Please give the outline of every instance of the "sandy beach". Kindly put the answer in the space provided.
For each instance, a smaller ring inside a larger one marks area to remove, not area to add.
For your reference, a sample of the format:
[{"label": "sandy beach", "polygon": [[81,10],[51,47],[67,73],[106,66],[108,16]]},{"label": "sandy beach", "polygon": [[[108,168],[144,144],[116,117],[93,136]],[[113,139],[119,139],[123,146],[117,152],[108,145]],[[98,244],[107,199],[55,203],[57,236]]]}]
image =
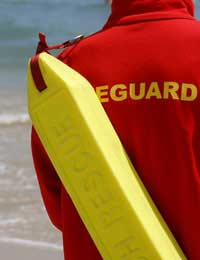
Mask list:
[{"label": "sandy beach", "polygon": [[62,239],[62,235],[54,228],[49,219],[43,204],[32,161],[30,147],[30,133],[31,125],[26,110],[26,100],[22,92],[14,90],[10,91],[0,91],[0,144],[0,175],[1,179],[0,184],[0,260],[57,260],[63,260]]},{"label": "sandy beach", "polygon": [[62,260],[64,259],[63,255],[62,248],[51,248],[47,246],[43,245],[44,246],[32,245],[27,243],[23,243],[15,241],[14,242],[8,241],[1,241],[0,239],[0,259],[5,260],[56,260]]}]

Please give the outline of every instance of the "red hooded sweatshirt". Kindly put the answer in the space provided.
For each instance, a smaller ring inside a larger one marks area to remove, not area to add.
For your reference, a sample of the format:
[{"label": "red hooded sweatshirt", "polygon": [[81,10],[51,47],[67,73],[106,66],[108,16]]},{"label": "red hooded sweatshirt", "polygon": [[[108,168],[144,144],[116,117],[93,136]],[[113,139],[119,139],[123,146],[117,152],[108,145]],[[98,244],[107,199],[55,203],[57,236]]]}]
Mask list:
[{"label": "red hooded sweatshirt", "polygon": [[[142,180],[181,247],[189,260],[200,260],[200,118],[200,24],[193,16],[194,8],[192,0],[114,0],[112,6],[112,13],[103,30],[83,40],[70,49],[64,51],[58,58],[79,72],[89,80],[94,87],[108,115]],[[98,260],[102,259],[78,215],[69,197],[65,191],[35,132],[33,130],[32,141],[32,147],[35,166],[44,201],[49,215],[52,221],[63,233],[64,249],[66,260]]]}]

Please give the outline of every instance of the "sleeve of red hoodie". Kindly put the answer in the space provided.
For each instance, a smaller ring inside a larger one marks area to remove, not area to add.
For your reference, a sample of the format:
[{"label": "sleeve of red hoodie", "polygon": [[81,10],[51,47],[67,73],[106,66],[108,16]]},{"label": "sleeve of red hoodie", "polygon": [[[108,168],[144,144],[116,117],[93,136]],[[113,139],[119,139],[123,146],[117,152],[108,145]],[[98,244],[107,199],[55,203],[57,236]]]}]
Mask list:
[{"label": "sleeve of red hoodie", "polygon": [[[49,158],[36,132],[34,128],[32,128],[31,143],[33,160],[42,196],[47,212],[51,221],[55,227],[62,231],[61,207],[61,196],[62,184]],[[65,63],[67,63],[66,56],[71,52],[72,46],[66,51],[64,51],[65,55]],[[62,53],[58,57],[58,59],[62,60]]]},{"label": "sleeve of red hoodie", "polygon": [[48,214],[53,224],[60,230],[62,230],[61,221],[61,208],[60,204],[61,190],[61,183],[53,166],[36,132],[34,128],[32,128],[31,142],[32,150],[32,154],[35,168],[39,184],[43,200]]}]

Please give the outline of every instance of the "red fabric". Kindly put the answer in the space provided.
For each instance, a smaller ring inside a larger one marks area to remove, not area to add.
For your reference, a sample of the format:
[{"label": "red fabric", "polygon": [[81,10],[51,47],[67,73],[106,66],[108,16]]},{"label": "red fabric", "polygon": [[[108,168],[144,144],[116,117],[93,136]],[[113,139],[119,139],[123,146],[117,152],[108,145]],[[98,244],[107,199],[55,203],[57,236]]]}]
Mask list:
[{"label": "red fabric", "polygon": [[[200,24],[191,16],[193,8],[192,1],[176,0],[113,0],[112,14],[103,30],[82,41],[74,47],[64,52],[58,57],[63,61],[79,72],[89,80],[101,98],[103,105],[140,176],[156,204],[189,260],[200,260],[200,123],[199,117],[200,111],[199,93],[200,89],[200,57],[199,53],[200,39]],[[33,156],[40,185],[47,210],[52,220],[63,232],[65,254],[66,260],[100,260],[101,258],[79,217],[70,199],[63,188],[35,133],[32,138]]]},{"label": "red fabric", "polygon": [[36,132],[33,127],[32,132],[32,153],[34,161],[35,168],[37,173],[42,195],[47,209],[47,211],[52,222],[59,230],[62,230],[61,204],[61,201],[62,185],[46,153],[38,137]]},{"label": "red fabric", "polygon": [[37,54],[41,53],[48,49],[49,46],[48,45],[46,39],[46,35],[44,33],[40,32],[39,33],[39,40],[37,48],[36,53]]},{"label": "red fabric", "polygon": [[47,88],[46,84],[42,76],[39,65],[39,59],[38,61],[39,56],[37,55],[33,57],[30,62],[31,70],[33,78],[34,81],[36,86],[37,86],[37,88],[40,92]]}]

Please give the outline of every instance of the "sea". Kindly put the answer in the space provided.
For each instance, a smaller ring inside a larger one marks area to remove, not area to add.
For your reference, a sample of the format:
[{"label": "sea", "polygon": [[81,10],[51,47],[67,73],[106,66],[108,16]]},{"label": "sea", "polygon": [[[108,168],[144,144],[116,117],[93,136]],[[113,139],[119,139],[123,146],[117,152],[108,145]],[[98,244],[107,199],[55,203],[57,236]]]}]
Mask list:
[{"label": "sea", "polygon": [[[0,241],[14,242],[22,244],[26,244],[42,247],[50,247],[58,250],[62,250],[62,240],[61,235],[51,224],[45,210],[40,194],[31,156],[30,141],[31,123],[27,111],[26,77],[27,63],[29,58],[34,54],[38,39],[38,32],[43,32],[47,35],[48,43],[53,44],[65,41],[81,34],[88,35],[98,30],[102,27],[109,15],[110,11],[109,6],[105,4],[104,0],[0,0]],[[197,19],[200,18],[200,5],[197,3],[196,12]]]},{"label": "sea", "polygon": [[28,59],[34,55],[36,46],[38,41],[38,32],[44,32],[47,36],[48,44],[56,44],[71,39],[80,34],[88,35],[100,29],[103,25],[109,15],[109,6],[105,4],[104,0],[0,0],[0,242],[12,242],[20,244],[43,247],[50,247],[56,250],[62,250],[62,242],[61,235],[51,224],[45,210],[40,194],[32,160],[30,144],[31,123],[27,111],[26,74]]}]

